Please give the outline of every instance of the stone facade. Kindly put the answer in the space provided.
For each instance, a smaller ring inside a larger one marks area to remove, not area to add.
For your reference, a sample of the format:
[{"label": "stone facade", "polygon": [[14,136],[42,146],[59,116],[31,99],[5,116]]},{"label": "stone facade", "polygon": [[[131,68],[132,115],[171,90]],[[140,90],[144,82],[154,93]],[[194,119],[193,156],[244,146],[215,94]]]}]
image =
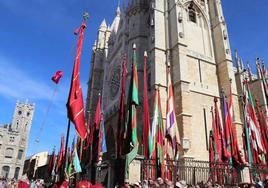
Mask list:
[{"label": "stone facade", "polygon": [[32,121],[35,105],[27,102],[23,103],[17,102],[16,105],[15,111],[13,115],[13,119],[11,124],[7,125],[0,126],[0,164],[1,176],[9,178],[15,178],[17,179],[21,177],[23,170],[24,163],[28,142],[28,138],[31,127]]},{"label": "stone facade", "polygon": [[[152,119],[154,89],[160,85],[161,101],[163,117],[165,117],[167,96],[167,69],[170,65],[175,101],[176,113],[182,146],[184,150],[181,156],[201,160],[208,160],[208,145],[209,131],[211,130],[212,120],[210,112],[214,97],[219,98],[222,90],[229,99],[230,79],[233,80],[232,85],[233,104],[234,108],[233,114],[238,136],[242,134],[242,120],[239,95],[242,91],[235,76],[236,70],[233,66],[232,56],[229,41],[227,27],[222,9],[221,0],[130,0],[128,5],[122,11],[118,8],[116,12],[116,16],[111,26],[107,26],[104,20],[100,26],[97,38],[92,51],[91,71],[88,86],[87,108],[88,116],[92,121],[94,117],[98,93],[102,93],[103,108],[107,139],[108,156],[113,156],[115,152],[116,127],[118,118],[118,112],[122,56],[126,54],[128,61],[127,66],[129,74],[131,69],[132,47],[135,42],[137,49],[137,54],[139,85],[139,98],[142,105],[143,97],[143,56],[145,49],[148,53],[149,63],[147,72],[148,76],[149,108]],[[141,141],[142,134],[143,110],[141,105],[138,109],[138,137]],[[127,86],[131,75],[127,74]],[[242,151],[242,142],[239,138],[239,145]]]}]

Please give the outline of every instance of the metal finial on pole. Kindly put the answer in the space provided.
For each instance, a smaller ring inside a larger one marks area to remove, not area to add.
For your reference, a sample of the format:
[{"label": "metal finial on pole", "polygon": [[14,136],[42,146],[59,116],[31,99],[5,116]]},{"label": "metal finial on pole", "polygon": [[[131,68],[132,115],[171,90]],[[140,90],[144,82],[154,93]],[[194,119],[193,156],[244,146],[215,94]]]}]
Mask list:
[{"label": "metal finial on pole", "polygon": [[84,12],[83,16],[83,20],[86,21],[88,18],[89,20],[89,13],[88,12]]}]

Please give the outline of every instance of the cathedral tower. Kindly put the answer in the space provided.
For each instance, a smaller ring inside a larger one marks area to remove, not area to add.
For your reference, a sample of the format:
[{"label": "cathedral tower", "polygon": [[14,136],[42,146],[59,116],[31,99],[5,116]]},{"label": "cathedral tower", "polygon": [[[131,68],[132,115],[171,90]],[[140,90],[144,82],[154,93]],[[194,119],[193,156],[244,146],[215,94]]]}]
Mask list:
[{"label": "cathedral tower", "polygon": [[[91,95],[95,92],[93,88],[101,88],[103,92],[103,103],[106,123],[112,133],[111,139],[115,139],[116,132],[115,128],[117,123],[122,56],[123,52],[127,54],[128,64],[128,70],[131,70],[132,44],[136,43],[139,81],[139,93],[140,105],[138,108],[138,135],[140,140],[142,133],[142,124],[143,77],[143,55],[145,50],[148,51],[149,62],[147,71],[148,75],[149,105],[151,119],[152,117],[154,88],[160,87],[163,118],[166,116],[167,86],[167,69],[170,67],[175,99],[175,104],[177,119],[183,151],[181,157],[186,157],[203,160],[208,160],[208,153],[209,133],[212,123],[210,110],[214,103],[214,97],[220,98],[222,88],[228,98],[230,96],[229,92],[230,80],[233,79],[232,85],[234,109],[233,113],[238,135],[241,133],[240,129],[241,121],[239,109],[237,92],[227,28],[224,17],[220,0],[130,0],[127,8],[121,11],[116,10],[116,15],[112,25],[108,41],[108,50],[107,58],[103,54],[101,57],[106,59],[102,67],[104,74],[99,80],[103,80],[103,85],[97,85],[93,87],[93,83],[88,85],[91,87],[89,95]],[[99,62],[96,58],[96,48],[99,48],[97,43],[93,50],[94,54],[92,66]],[[98,76],[98,72],[93,70],[91,80],[94,79],[94,74]],[[128,74],[127,86],[129,82],[130,74]]]}]

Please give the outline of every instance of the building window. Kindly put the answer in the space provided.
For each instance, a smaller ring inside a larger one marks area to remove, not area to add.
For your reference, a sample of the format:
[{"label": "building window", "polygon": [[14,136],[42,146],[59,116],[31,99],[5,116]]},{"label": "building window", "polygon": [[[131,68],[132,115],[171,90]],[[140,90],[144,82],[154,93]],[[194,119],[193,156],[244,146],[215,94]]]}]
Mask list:
[{"label": "building window", "polygon": [[209,150],[208,135],[207,125],[206,110],[207,109],[203,108],[203,112],[204,120],[203,118],[204,122],[205,130],[206,146],[206,149]]},{"label": "building window", "polygon": [[18,152],[18,157],[17,157],[20,161],[22,158],[23,152],[24,151],[20,149]]},{"label": "building window", "polygon": [[201,84],[202,82],[202,75],[201,64],[200,60],[198,60],[198,64],[199,68],[198,66],[199,70],[199,80]]},{"label": "building window", "polygon": [[16,167],[14,175],[15,180],[16,179],[18,179],[20,168],[21,167]]},{"label": "building window", "polygon": [[3,177],[8,178],[9,173],[10,169],[10,167],[8,166],[3,166],[2,169],[2,173],[1,173]]},{"label": "building window", "polygon": [[8,148],[6,149],[5,158],[12,158],[13,153],[14,149],[12,148]]},{"label": "building window", "polygon": [[192,22],[196,23],[197,21],[196,16],[196,12],[194,8],[193,9],[193,4],[190,4],[189,8],[188,6],[189,16],[189,20]]},{"label": "building window", "polygon": [[10,137],[9,141],[13,143],[15,141],[15,137]]}]

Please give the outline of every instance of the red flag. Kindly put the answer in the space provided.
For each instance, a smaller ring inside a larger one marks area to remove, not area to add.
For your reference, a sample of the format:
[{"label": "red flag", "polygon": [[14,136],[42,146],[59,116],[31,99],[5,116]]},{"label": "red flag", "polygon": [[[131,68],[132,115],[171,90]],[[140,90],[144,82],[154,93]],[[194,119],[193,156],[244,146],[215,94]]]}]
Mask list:
[{"label": "red flag", "polygon": [[80,68],[80,61],[82,46],[84,35],[84,30],[86,26],[85,22],[83,22],[79,29],[79,35],[77,47],[76,55],[72,77],[71,85],[67,104],[68,118],[74,123],[76,130],[78,134],[82,139],[86,138],[87,133],[85,125],[84,112],[84,107],[82,91],[80,84],[80,74],[79,76]]},{"label": "red flag", "polygon": [[[102,129],[105,128],[103,126],[99,126],[99,133],[98,146],[98,150],[97,161],[99,161],[101,157],[102,143],[103,135],[103,131],[106,131]],[[102,117],[101,120],[102,122]]]},{"label": "red flag", "polygon": [[126,78],[127,73],[126,62],[126,55],[124,55],[123,60],[122,68],[121,85],[120,99],[119,114],[118,124],[117,131],[117,156],[121,155],[122,152],[124,132],[125,132],[124,127],[122,127],[125,121],[125,105],[124,107],[125,101],[125,96]]},{"label": "red flag", "polygon": [[233,121],[233,110],[232,87],[232,80],[230,80],[230,98],[229,105],[226,106],[230,107],[228,109],[227,116],[227,120],[230,127],[231,139],[231,150],[232,156],[237,163],[240,164],[244,164],[244,160],[242,158],[238,145],[237,138],[236,134],[235,125]]},{"label": "red flag", "polygon": [[101,119],[101,103],[100,99],[101,101],[100,94],[98,98],[98,103],[97,103],[95,115],[94,119],[94,123],[92,127],[91,128],[89,138],[89,143],[92,143],[94,139],[94,134],[96,130],[99,130]]},{"label": "red flag", "polygon": [[61,139],[61,145],[59,153],[57,167],[57,171],[59,171],[60,167],[61,167],[64,156],[65,151],[63,150],[65,150],[64,147],[64,137],[62,134]]},{"label": "red flag", "polygon": [[212,127],[213,131],[212,132],[214,140],[215,148],[215,152],[214,156],[215,162],[221,162],[221,143],[219,141],[219,137],[218,130],[216,126],[216,123],[214,115],[213,110],[211,110],[212,116]]},{"label": "red flag", "polygon": [[148,56],[147,58],[147,54],[145,51],[144,56],[144,98],[143,103],[144,117],[143,134],[144,152],[144,156],[148,158],[149,158],[148,145],[148,136],[150,123],[148,107],[148,101],[147,84],[147,62]]},{"label": "red flag", "polygon": [[102,119],[101,106],[101,97],[99,94],[98,101],[95,114],[94,125],[94,131],[98,131],[98,133],[99,134],[95,135],[93,131],[93,136],[99,136],[97,137],[99,138],[95,138],[93,137],[93,141],[95,142],[96,140],[96,143],[93,143],[93,147],[95,144],[97,147],[97,153],[96,158],[97,156],[96,160],[99,161],[101,149],[102,132],[102,129],[100,125]]},{"label": "red flag", "polygon": [[224,161],[230,158],[231,156],[231,155],[228,151],[227,149],[225,137],[224,132],[224,127],[222,125],[220,117],[217,103],[218,101],[218,100],[215,96],[214,101],[215,116],[215,120],[216,126],[219,132],[219,138],[221,145],[221,150],[219,154],[219,159],[220,157],[221,161]]},{"label": "red flag", "polygon": [[264,117],[264,115],[259,106],[258,101],[256,101],[256,113],[257,115],[260,128],[260,131],[262,139],[263,143],[262,141],[264,147],[264,151],[266,154],[266,160],[268,159],[267,157],[268,147],[267,132],[267,126],[266,121]]},{"label": "red flag", "polygon": [[50,177],[52,173],[53,167],[55,156],[55,150],[52,151],[54,152],[50,155],[49,159],[47,172],[49,177]]},{"label": "red flag", "polygon": [[58,84],[59,83],[60,79],[63,75],[63,71],[57,71],[51,79],[55,84]]},{"label": "red flag", "polygon": [[101,116],[101,97],[99,93],[98,101],[96,109],[94,122],[95,130],[98,130],[100,128]]},{"label": "red flag", "polygon": [[82,149],[87,150],[89,148],[91,141],[91,132],[90,121],[88,117],[87,126],[87,131],[88,133],[86,138],[85,147]]},{"label": "red flag", "polygon": [[214,164],[215,157],[214,153],[213,140],[213,133],[214,132],[210,131],[209,144],[209,159],[210,165]]}]

